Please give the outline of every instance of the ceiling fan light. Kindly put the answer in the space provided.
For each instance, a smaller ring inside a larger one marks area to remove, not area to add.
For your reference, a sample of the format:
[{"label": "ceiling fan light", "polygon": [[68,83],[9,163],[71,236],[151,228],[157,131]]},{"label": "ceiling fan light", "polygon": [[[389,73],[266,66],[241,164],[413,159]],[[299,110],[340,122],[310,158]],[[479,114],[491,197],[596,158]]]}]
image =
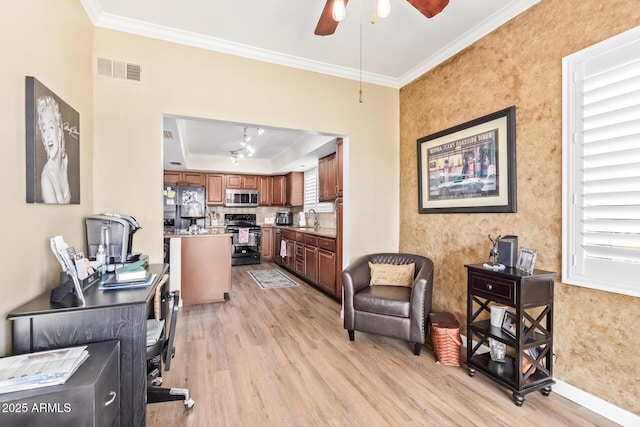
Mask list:
[{"label": "ceiling fan light", "polygon": [[382,18],[388,17],[390,13],[390,0],[378,0],[377,7],[377,15]]},{"label": "ceiling fan light", "polygon": [[346,9],[345,5],[344,0],[334,0],[332,15],[333,19],[338,22],[344,20],[346,13]]},{"label": "ceiling fan light", "polygon": [[249,157],[251,157],[255,154],[251,151],[249,151],[247,155]]},{"label": "ceiling fan light", "polygon": [[258,135],[262,135],[264,133],[264,129],[260,128],[258,128]]}]

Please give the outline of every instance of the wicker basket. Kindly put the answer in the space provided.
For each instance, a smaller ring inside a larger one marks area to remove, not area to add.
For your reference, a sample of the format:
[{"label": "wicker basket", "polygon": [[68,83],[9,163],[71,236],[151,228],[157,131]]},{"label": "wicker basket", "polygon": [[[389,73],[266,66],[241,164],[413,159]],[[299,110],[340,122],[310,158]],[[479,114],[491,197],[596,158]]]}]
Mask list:
[{"label": "wicker basket", "polygon": [[434,351],[437,358],[437,363],[452,366],[459,366],[460,356],[460,349],[462,342],[460,335],[459,323],[452,313],[444,312],[440,313],[430,313],[429,316],[431,324],[431,335]]}]

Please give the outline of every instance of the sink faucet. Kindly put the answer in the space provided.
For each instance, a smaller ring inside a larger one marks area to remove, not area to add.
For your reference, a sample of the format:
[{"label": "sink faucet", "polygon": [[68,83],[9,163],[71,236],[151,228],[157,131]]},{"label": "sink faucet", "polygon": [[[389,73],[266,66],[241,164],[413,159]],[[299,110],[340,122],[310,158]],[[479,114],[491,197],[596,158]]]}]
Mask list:
[{"label": "sink faucet", "polygon": [[309,209],[309,213],[310,215],[313,211],[313,219],[314,217],[313,226],[316,231],[319,227],[319,223],[317,218],[317,214],[315,210],[313,209]]}]

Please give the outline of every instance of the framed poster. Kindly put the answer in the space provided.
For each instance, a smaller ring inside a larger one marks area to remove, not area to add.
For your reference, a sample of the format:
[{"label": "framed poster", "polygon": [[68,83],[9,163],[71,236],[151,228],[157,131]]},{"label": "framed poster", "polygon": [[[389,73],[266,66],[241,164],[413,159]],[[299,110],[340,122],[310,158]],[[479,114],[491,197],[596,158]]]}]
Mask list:
[{"label": "framed poster", "polygon": [[515,105],[505,109],[430,135],[417,140],[419,213],[481,213],[516,212],[516,178]]},{"label": "framed poster", "polygon": [[26,203],[69,204],[80,204],[80,155],[79,148],[80,142],[79,113],[34,77],[26,76]]}]

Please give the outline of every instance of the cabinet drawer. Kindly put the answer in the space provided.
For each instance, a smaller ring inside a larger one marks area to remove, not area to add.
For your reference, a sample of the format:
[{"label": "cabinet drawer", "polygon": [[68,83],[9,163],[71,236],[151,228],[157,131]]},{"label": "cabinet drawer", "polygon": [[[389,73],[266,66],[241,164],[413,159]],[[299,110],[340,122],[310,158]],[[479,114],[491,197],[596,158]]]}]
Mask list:
[{"label": "cabinet drawer", "polygon": [[314,236],[305,234],[304,237],[304,244],[312,246],[317,247],[318,243],[318,238]]},{"label": "cabinet drawer", "polygon": [[322,249],[330,251],[335,252],[336,248],[336,246],[335,239],[319,238],[318,237],[318,241],[317,246]]},{"label": "cabinet drawer", "polygon": [[480,293],[503,300],[508,303],[515,303],[515,280],[511,280],[503,278],[491,277],[478,274],[472,274],[470,278],[470,286],[474,294],[475,293]]},{"label": "cabinet drawer", "polygon": [[296,232],[289,230],[282,230],[282,238],[285,238],[291,240],[295,240],[296,234]]}]

